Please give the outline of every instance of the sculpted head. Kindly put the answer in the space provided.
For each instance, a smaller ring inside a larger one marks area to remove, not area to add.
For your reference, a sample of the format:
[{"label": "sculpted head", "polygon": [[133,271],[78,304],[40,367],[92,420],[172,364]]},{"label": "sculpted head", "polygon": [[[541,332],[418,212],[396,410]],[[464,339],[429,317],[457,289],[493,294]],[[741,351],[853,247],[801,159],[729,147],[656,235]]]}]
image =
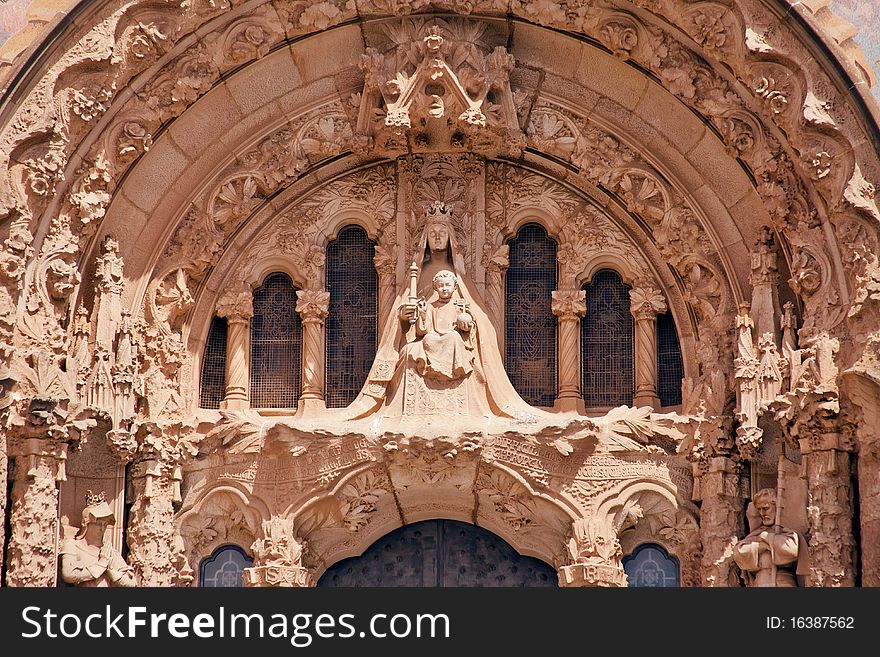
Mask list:
[{"label": "sculpted head", "polygon": [[753,497],[752,502],[756,511],[760,514],[762,525],[767,526],[771,526],[775,524],[776,520],[776,493],[775,489],[769,488],[764,488],[757,492]]},{"label": "sculpted head", "polygon": [[75,537],[78,539],[84,537],[89,530],[89,527],[95,527],[96,536],[103,536],[105,528],[115,524],[115,518],[112,510],[106,501],[103,493],[94,496],[90,489],[87,493],[87,503],[82,512],[82,520],[80,528]]},{"label": "sculpted head", "polygon": [[447,250],[449,242],[449,228],[447,224],[442,222],[433,222],[427,225],[427,244],[432,252],[438,252]]},{"label": "sculpted head", "polygon": [[457,277],[451,270],[440,270],[434,277],[432,282],[434,291],[435,289],[441,299],[447,299],[451,297],[457,285]]}]

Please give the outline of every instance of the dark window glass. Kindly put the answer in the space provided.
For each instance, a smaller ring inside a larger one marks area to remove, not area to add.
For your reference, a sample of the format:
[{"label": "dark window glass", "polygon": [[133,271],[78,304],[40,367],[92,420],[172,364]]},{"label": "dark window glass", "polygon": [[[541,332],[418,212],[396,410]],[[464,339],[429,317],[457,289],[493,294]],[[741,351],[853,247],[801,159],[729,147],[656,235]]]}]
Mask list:
[{"label": "dark window glass", "polygon": [[625,572],[628,576],[628,587],[679,587],[679,564],[677,559],[669,555],[661,546],[653,544],[644,544],[637,547],[632,554],[622,560]]},{"label": "dark window glass", "polygon": [[612,270],[601,270],[595,274],[592,281],[584,287],[586,291],[586,314],[581,323],[582,374],[583,378],[582,387],[586,407],[597,407],[631,405],[634,391],[633,320],[630,310],[629,290],[618,273]]},{"label": "dark window glass", "polygon": [[681,384],[683,376],[683,368],[680,345],[674,320],[670,311],[658,316],[657,321],[658,385],[658,394],[662,406],[669,406],[681,404]]},{"label": "dark window glass", "polygon": [[227,318],[213,317],[204,349],[201,372],[200,399],[200,407],[207,409],[218,409],[225,395],[225,383],[227,332]]},{"label": "dark window glass", "polygon": [[327,320],[326,381],[325,399],[328,407],[345,407],[355,399],[362,387],[371,368],[377,350],[377,308],[378,278],[373,261],[375,246],[361,227],[351,226],[340,231],[338,238],[328,245],[326,262],[327,288],[330,293],[329,315]]},{"label": "dark window glass", "polygon": [[301,324],[299,315],[296,311],[296,291],[288,275],[280,273],[274,273],[267,277],[263,285],[254,291],[253,305],[254,311],[251,327],[251,406],[257,408],[291,408],[295,406],[300,393]]},{"label": "dark window glass", "polygon": [[223,587],[228,588],[243,587],[243,569],[252,567],[253,561],[240,547],[231,545],[219,547],[210,557],[205,558],[200,565],[200,586],[205,587]]},{"label": "dark window glass", "polygon": [[556,289],[557,281],[556,242],[548,236],[544,228],[537,224],[527,224],[519,230],[515,238],[509,241],[509,267],[506,276],[505,319],[505,366],[512,384],[522,398],[530,404],[537,406],[553,406],[557,392],[557,342],[556,321],[551,309],[552,291]]}]

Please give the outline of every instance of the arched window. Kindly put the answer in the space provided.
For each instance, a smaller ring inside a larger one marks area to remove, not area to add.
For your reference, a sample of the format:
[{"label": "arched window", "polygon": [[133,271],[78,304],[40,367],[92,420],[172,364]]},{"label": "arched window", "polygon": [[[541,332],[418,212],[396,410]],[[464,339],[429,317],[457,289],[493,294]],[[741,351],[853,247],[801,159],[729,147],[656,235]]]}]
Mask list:
[{"label": "arched window", "polygon": [[203,559],[200,565],[200,576],[199,580],[202,587],[221,587],[230,588],[243,586],[243,569],[252,567],[253,561],[240,547],[232,545],[226,545],[215,550],[210,557]]},{"label": "arched window", "polygon": [[557,344],[556,321],[551,309],[552,291],[556,289],[557,281],[556,243],[541,225],[531,223],[522,227],[509,242],[509,266],[506,275],[505,318],[505,366],[512,384],[522,398],[530,404],[537,406],[553,406],[557,392]]},{"label": "arched window", "polygon": [[227,318],[213,317],[204,349],[201,372],[200,399],[200,407],[207,409],[218,409],[225,395],[225,381],[227,334]]},{"label": "arched window", "polygon": [[657,316],[658,395],[662,406],[670,406],[682,404],[681,389],[681,384],[683,376],[683,368],[680,345],[674,319],[670,311]]},{"label": "arched window", "polygon": [[350,226],[343,229],[337,238],[328,245],[326,261],[327,289],[330,293],[329,315],[327,321],[325,400],[328,407],[344,407],[353,401],[364,384],[375,356],[377,347],[377,308],[378,278],[373,261],[375,246],[361,227]]},{"label": "arched window", "polygon": [[634,391],[633,320],[630,310],[629,289],[617,272],[605,268],[596,273],[590,283],[584,286],[586,293],[586,314],[581,323],[582,339],[582,388],[586,407],[598,407],[631,405]]},{"label": "arched window", "polygon": [[254,291],[253,302],[254,313],[251,324],[251,367],[250,382],[251,406],[257,408],[291,408],[295,406],[300,392],[301,342],[302,336],[300,316],[296,311],[296,291],[289,276],[282,273],[273,273],[266,278],[262,286]]},{"label": "arched window", "polygon": [[629,587],[679,587],[679,564],[677,559],[669,555],[665,549],[655,544],[644,544],[637,547],[632,554],[622,559],[622,564],[627,575]]}]

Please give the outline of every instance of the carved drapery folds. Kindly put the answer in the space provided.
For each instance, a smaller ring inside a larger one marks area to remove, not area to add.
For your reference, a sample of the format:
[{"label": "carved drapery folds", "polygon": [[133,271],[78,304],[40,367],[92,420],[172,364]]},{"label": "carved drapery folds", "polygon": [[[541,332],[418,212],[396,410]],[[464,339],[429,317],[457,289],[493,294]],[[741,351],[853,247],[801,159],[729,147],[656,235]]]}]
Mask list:
[{"label": "carved drapery folds", "polygon": [[656,409],[660,407],[657,380],[657,315],[667,310],[667,304],[661,292],[651,285],[643,284],[630,290],[629,294],[631,305],[630,309],[635,321],[635,391],[633,406],[650,406]]}]

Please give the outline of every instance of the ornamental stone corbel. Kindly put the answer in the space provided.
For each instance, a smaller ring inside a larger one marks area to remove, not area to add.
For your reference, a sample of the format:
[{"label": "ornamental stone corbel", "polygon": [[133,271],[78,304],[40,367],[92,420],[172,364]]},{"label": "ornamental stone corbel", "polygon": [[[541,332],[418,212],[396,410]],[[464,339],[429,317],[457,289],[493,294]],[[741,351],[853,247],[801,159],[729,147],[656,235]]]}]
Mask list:
[{"label": "ornamental stone corbel", "polygon": [[298,540],[293,533],[293,518],[282,518],[274,517],[261,523],[263,537],[256,539],[251,547],[254,555],[254,567],[244,569],[244,581],[246,586],[253,587],[314,587],[316,580],[311,571],[303,566],[303,557],[307,548],[306,543]]},{"label": "ornamental stone corbel", "polygon": [[594,517],[577,519],[573,522],[570,535],[566,545],[566,555],[570,562],[559,567],[559,585],[563,587],[627,587],[627,577],[621,562],[622,552],[618,536],[610,520]]}]

